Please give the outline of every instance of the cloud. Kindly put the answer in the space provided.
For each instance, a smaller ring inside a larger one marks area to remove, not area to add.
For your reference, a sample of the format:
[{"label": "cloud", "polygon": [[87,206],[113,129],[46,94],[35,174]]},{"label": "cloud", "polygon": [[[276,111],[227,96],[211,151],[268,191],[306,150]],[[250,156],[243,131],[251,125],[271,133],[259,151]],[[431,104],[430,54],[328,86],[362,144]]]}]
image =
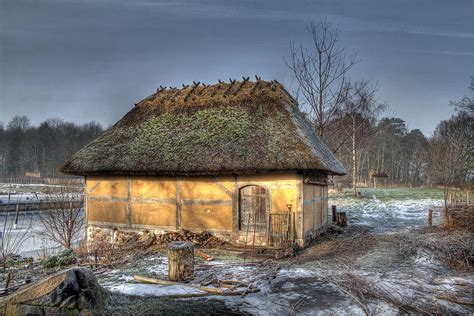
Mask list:
[{"label": "cloud", "polygon": [[402,52],[412,53],[427,54],[435,54],[446,55],[465,56],[474,56],[474,51],[457,51],[437,50],[421,50],[411,49],[409,50],[399,50]]}]

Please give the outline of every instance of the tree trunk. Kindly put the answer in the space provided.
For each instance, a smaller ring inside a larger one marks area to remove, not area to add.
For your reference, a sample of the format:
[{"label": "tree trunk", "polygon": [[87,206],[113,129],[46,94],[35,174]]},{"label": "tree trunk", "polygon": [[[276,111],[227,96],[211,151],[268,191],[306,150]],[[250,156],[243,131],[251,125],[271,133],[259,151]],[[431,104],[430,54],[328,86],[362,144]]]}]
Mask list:
[{"label": "tree trunk", "polygon": [[346,212],[338,212],[337,215],[338,221],[337,219],[337,224],[340,226],[347,226],[347,219]]},{"label": "tree trunk", "polygon": [[324,107],[324,103],[323,94],[325,89],[322,76],[322,52],[320,51],[318,52],[319,56],[319,65],[318,63],[319,71],[319,122],[319,135],[321,139],[322,140],[323,140],[324,128],[324,122],[323,124],[324,116],[324,112],[323,114]]},{"label": "tree trunk", "polygon": [[168,276],[170,281],[181,281],[187,279],[193,275],[194,258],[194,253],[193,244],[189,242],[179,241],[174,241],[169,244],[168,249]]},{"label": "tree trunk", "polygon": [[357,198],[357,171],[356,166],[357,168],[356,161],[356,128],[355,117],[353,117],[352,120],[352,182],[353,196]]},{"label": "tree trunk", "polygon": [[447,203],[448,197],[448,188],[446,184],[444,186],[443,192],[444,190],[444,212],[445,210],[444,219],[445,225],[449,224],[448,223],[448,201]]}]

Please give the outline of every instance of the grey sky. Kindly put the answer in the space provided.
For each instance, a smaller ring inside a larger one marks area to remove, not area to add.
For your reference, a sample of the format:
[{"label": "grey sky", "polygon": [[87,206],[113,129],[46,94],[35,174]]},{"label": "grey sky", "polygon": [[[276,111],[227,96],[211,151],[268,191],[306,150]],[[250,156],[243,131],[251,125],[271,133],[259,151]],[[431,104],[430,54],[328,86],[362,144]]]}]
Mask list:
[{"label": "grey sky", "polygon": [[153,92],[158,85],[179,86],[194,80],[209,83],[222,79],[259,75],[264,79],[276,79],[291,87],[292,78],[282,58],[289,55],[289,41],[307,42],[309,38],[303,27],[311,21],[326,17],[334,22],[342,31],[344,45],[350,50],[357,52],[361,62],[352,70],[351,77],[369,79],[379,82],[378,100],[389,104],[394,115],[407,121],[409,128],[419,128],[429,136],[438,121],[449,117],[453,111],[448,105],[449,100],[457,100],[465,93],[474,69],[474,1],[395,0],[257,1],[210,1],[92,0],[86,1],[64,0],[0,1],[0,121],[8,122],[14,114],[27,114],[35,124],[49,117],[58,117],[75,122],[98,121],[107,126],[120,118],[138,101]]}]

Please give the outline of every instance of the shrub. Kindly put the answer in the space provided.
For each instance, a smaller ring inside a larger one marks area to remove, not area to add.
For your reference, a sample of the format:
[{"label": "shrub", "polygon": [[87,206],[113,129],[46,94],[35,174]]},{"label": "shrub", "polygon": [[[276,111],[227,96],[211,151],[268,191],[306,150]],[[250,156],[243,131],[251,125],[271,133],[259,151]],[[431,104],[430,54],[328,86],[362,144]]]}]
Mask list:
[{"label": "shrub", "polygon": [[73,250],[71,249],[64,249],[64,250],[59,253],[59,254],[51,256],[43,260],[42,264],[43,268],[48,269],[53,268],[58,266],[61,267],[70,265],[76,262],[76,258]]}]

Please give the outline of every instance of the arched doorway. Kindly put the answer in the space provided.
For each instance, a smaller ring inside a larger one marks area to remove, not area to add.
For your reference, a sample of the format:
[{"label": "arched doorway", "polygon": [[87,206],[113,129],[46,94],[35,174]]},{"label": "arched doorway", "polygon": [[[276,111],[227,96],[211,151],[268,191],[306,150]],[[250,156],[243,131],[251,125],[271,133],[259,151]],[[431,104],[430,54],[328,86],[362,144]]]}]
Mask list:
[{"label": "arched doorway", "polygon": [[239,229],[243,231],[254,231],[263,232],[267,230],[267,216],[269,205],[268,193],[265,188],[257,185],[249,185],[239,189]]}]

